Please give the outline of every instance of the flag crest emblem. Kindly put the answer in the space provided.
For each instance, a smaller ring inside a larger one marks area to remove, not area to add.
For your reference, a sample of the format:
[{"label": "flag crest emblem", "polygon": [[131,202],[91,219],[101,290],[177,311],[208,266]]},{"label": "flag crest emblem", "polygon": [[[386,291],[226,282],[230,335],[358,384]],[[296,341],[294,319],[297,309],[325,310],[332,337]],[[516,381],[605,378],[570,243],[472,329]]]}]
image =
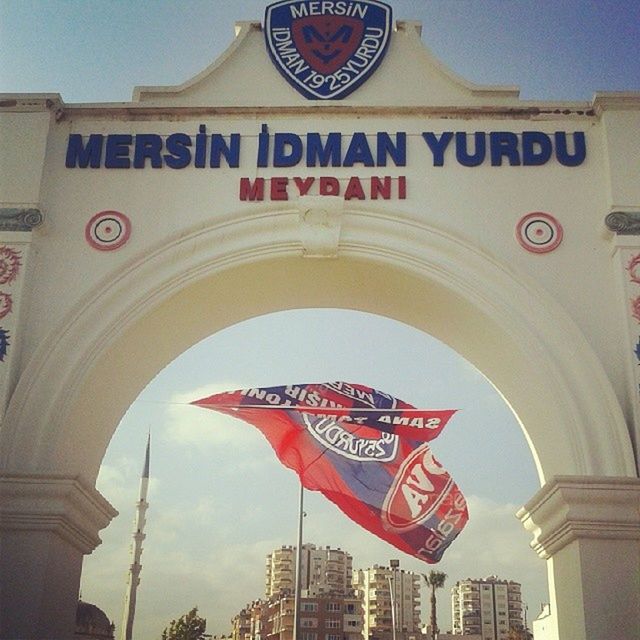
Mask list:
[{"label": "flag crest emblem", "polygon": [[308,99],[342,99],[359,87],[375,70],[381,62],[388,47],[392,25],[392,8],[377,0],[282,0],[266,7],[264,30],[267,48],[276,67],[289,83]]},{"label": "flag crest emblem", "polygon": [[429,445],[442,431],[456,410],[423,410],[369,386],[339,381],[246,389],[221,393],[197,400],[193,404],[238,418],[257,427],[268,440],[281,463],[296,472],[304,488],[320,492],[360,526],[403,551],[429,563],[436,563],[468,522],[468,511],[464,496],[445,468],[436,459]]}]

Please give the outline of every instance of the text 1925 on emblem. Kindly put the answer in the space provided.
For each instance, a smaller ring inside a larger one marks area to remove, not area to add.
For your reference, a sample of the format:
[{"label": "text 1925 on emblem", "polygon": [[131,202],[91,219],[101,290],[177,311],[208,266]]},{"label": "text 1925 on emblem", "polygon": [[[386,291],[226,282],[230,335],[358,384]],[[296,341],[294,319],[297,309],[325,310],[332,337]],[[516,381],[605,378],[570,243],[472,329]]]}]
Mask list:
[{"label": "text 1925 on emblem", "polygon": [[362,84],[375,70],[380,63],[388,47],[392,25],[392,8],[376,0],[282,0],[267,7],[265,15],[265,36],[268,51],[276,67],[292,86],[309,99],[342,99]]}]

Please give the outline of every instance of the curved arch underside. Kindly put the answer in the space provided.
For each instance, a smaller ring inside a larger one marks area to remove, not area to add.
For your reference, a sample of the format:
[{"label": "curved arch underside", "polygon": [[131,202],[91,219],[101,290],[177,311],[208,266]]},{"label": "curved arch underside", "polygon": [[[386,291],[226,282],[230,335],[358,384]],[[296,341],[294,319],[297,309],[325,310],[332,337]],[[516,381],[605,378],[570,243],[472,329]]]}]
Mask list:
[{"label": "curved arch underside", "polygon": [[[242,218],[182,237],[133,264],[98,295],[71,313],[65,330],[35,357],[15,392],[7,417],[3,460],[4,468],[80,476],[93,484],[110,439],[124,412],[151,378],[178,355],[203,338],[239,321],[271,312],[297,308],[343,308],[379,314],[412,325],[451,346],[485,374],[509,402],[525,430],[542,483],[555,474],[634,476],[633,456],[624,420],[606,375],[582,335],[561,308],[525,278],[518,278],[472,247],[431,229],[397,219],[347,213],[336,259],[304,258],[300,246],[297,214],[286,212]],[[40,407],[32,399],[50,396],[48,406]],[[278,226],[278,240],[274,242],[273,229]]]}]

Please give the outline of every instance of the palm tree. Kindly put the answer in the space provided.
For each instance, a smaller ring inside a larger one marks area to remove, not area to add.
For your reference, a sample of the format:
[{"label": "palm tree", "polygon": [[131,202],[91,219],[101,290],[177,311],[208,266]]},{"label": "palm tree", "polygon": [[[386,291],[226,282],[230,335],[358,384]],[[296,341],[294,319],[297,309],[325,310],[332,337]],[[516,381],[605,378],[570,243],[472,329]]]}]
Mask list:
[{"label": "palm tree", "polygon": [[436,588],[443,588],[447,577],[447,575],[443,572],[432,570],[427,574],[422,574],[425,581],[428,586],[431,587],[431,596],[430,600],[431,606],[431,617],[430,621],[431,627],[431,640],[435,640],[438,631],[436,609]]}]

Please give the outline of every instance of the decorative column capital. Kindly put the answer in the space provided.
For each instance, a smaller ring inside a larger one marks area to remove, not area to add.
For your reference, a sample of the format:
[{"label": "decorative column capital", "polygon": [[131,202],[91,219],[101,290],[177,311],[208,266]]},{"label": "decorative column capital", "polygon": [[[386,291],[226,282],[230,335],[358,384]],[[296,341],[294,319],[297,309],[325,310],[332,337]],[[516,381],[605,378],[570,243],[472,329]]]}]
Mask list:
[{"label": "decorative column capital", "polygon": [[43,214],[38,208],[27,208],[13,207],[15,208],[0,207],[0,231],[30,231],[41,224],[45,218]]},{"label": "decorative column capital", "polygon": [[557,476],[550,479],[516,515],[533,537],[531,546],[542,558],[547,559],[574,540],[589,538],[626,540],[640,540],[640,479],[620,477]]},{"label": "decorative column capital", "polygon": [[605,219],[605,224],[609,230],[619,235],[640,235],[640,212],[628,212],[616,211],[607,215]]},{"label": "decorative column capital", "polygon": [[98,532],[107,526],[118,513],[108,501],[93,487],[88,487],[75,478],[61,476],[11,475],[0,477],[0,529],[31,531],[53,531],[85,554],[91,553],[101,542]]}]

